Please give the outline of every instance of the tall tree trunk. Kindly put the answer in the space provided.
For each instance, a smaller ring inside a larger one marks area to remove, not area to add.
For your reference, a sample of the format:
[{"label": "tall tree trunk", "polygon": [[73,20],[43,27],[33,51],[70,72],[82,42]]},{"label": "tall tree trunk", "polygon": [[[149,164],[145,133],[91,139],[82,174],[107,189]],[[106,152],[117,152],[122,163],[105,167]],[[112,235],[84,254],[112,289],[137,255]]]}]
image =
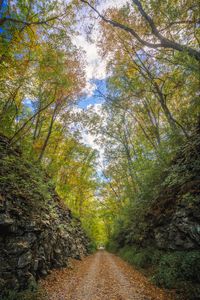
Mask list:
[{"label": "tall tree trunk", "polygon": [[140,56],[136,53],[135,53],[137,57],[141,64],[141,66],[135,61],[134,61],[137,66],[138,66],[138,70],[142,76],[146,79],[148,78],[152,85],[152,91],[156,97],[161,106],[162,109],[169,124],[171,128],[172,132],[177,132],[179,126],[186,138],[188,138],[189,137],[186,130],[185,129],[172,115],[166,103],[166,97],[163,93],[162,90],[155,80],[154,76],[152,74],[141,59],[140,60]]},{"label": "tall tree trunk", "polygon": [[23,131],[27,125],[28,124],[35,118],[38,114],[39,113],[43,111],[49,107],[54,101],[54,98],[53,100],[38,111],[35,113],[26,121],[24,123],[14,134],[10,140],[9,142],[11,146],[12,145],[16,142],[15,141],[17,136],[22,132],[23,132]]},{"label": "tall tree trunk", "polygon": [[48,142],[52,132],[54,122],[56,118],[56,114],[59,104],[56,103],[53,112],[51,119],[50,124],[46,138],[43,145],[38,159],[41,161],[44,155],[44,153],[48,144]]},{"label": "tall tree trunk", "polygon": [[[40,121],[40,113],[38,113],[36,120],[36,122],[33,136],[33,140],[34,142],[37,137],[38,135],[38,128]],[[41,106],[41,102],[39,99],[39,105],[38,109],[40,112]]]}]

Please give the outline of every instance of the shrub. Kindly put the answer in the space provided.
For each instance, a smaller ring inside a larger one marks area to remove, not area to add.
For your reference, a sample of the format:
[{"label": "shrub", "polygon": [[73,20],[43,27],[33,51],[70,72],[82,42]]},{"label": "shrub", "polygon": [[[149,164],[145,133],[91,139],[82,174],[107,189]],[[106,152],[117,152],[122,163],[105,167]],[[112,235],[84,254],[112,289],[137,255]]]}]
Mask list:
[{"label": "shrub", "polygon": [[10,291],[5,292],[3,298],[2,296],[1,300],[47,300],[47,298],[44,291],[38,290],[33,292],[28,290],[26,291],[20,292],[12,291],[8,290]]},{"label": "shrub", "polygon": [[116,253],[118,250],[118,244],[114,241],[112,240],[108,242],[106,246],[106,248],[109,252]]},{"label": "shrub", "polygon": [[119,251],[119,256],[123,258],[123,259],[131,264],[134,264],[134,259],[137,252],[137,249],[135,247],[131,246],[126,246]]},{"label": "shrub", "polygon": [[[144,249],[134,246],[126,246],[118,252],[119,256],[129,263],[133,265],[137,268],[145,269],[152,266],[155,273],[152,278],[152,281],[159,286],[167,288],[177,288],[178,286],[182,289],[188,289],[191,284],[192,286],[196,284],[197,288],[196,288],[199,292],[200,286],[198,283],[200,283],[200,251],[184,251],[166,252],[150,247]],[[193,299],[192,292],[191,297],[187,299]],[[194,298],[199,300],[200,298]]]},{"label": "shrub", "polygon": [[162,252],[151,247],[149,247],[145,249],[138,248],[133,246],[127,246],[125,247],[119,251],[119,255],[125,260],[138,268],[145,268],[156,265],[160,259],[161,254]]},{"label": "shrub", "polygon": [[185,282],[189,281],[194,282],[200,282],[200,276],[199,272],[200,268],[200,252],[196,251],[182,252],[178,252],[168,253],[162,256],[159,263],[156,274],[153,277],[153,281],[157,284],[161,286],[168,288],[172,288],[176,286],[178,282]]},{"label": "shrub", "polygon": [[181,277],[185,280],[189,280],[195,282],[199,282],[200,284],[200,252],[198,251],[192,251],[184,253],[183,259],[181,263],[180,269],[181,273]]},{"label": "shrub", "polygon": [[93,253],[97,250],[97,246],[95,242],[90,242],[88,246],[88,251],[91,255]]}]

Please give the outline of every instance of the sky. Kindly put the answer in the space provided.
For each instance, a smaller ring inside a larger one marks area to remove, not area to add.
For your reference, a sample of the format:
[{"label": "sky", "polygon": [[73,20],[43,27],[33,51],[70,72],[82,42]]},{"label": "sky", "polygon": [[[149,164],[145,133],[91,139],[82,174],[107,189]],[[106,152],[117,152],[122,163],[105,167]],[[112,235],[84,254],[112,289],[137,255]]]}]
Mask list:
[{"label": "sky", "polygon": [[78,106],[79,107],[82,109],[86,109],[92,105],[102,104],[104,101],[103,97],[101,97],[98,91],[99,89],[104,95],[106,92],[106,77],[102,79],[91,78],[89,83],[91,84],[92,88],[92,90],[89,88],[88,92],[86,88],[84,96],[79,99]]},{"label": "sky", "polygon": [[[91,40],[87,38],[87,35],[84,30],[84,27],[88,27],[88,20],[87,15],[83,20],[82,18],[83,24],[79,30],[80,34],[74,37],[73,41],[76,46],[81,48],[84,52],[84,57],[86,65],[85,69],[86,75],[86,86],[84,90],[85,95],[79,100],[78,105],[78,109],[86,110],[92,106],[95,111],[101,112],[101,106],[105,100],[101,97],[99,97],[98,90],[101,90],[102,94],[106,92],[106,80],[107,76],[106,69],[106,60],[101,58],[97,44],[98,40],[98,37],[100,33],[99,22],[100,19],[97,19],[94,25],[94,28],[91,35],[92,39]],[[82,134],[82,138],[84,143],[97,150],[100,154],[100,165],[103,161],[103,151],[100,147],[95,141],[95,136],[88,132],[84,131]],[[108,8],[113,7],[120,8],[129,1],[127,0],[101,0],[98,9],[101,13]]]},{"label": "sky", "polygon": [[[105,80],[107,76],[106,71],[106,58],[102,59],[99,53],[99,50],[97,45],[98,37],[100,33],[99,22],[100,18],[97,18],[95,24],[93,20],[93,29],[91,35],[92,41],[87,39],[87,35],[84,30],[86,28],[90,25],[90,18],[85,17],[81,19],[82,25],[79,29],[80,35],[73,37],[73,42],[76,46],[81,48],[84,52],[84,57],[86,64],[85,68],[86,76],[86,83],[87,81],[86,87],[84,91],[86,95],[85,103],[83,103],[83,99],[81,99],[80,106],[81,108],[84,104],[87,108],[87,105],[94,104],[97,102],[94,96],[96,92],[96,83],[99,83],[98,88],[100,88],[100,82],[104,90],[105,85]],[[127,0],[101,0],[97,8],[101,13],[108,8],[115,7],[120,8],[129,1]]]},{"label": "sky", "polygon": [[[80,21],[77,30],[79,33],[78,35],[74,35],[72,41],[76,46],[82,50],[85,62],[86,88],[85,86],[84,91],[84,95],[79,100],[74,110],[86,110],[89,108],[101,114],[101,108],[104,101],[103,97],[99,96],[98,90],[101,90],[101,93],[106,94],[106,80],[107,76],[106,69],[106,58],[102,59],[99,53],[98,45],[97,44],[100,33],[99,18],[92,20],[93,29],[91,33],[90,39],[89,39],[85,29],[89,27],[91,19],[89,13],[91,10],[89,7],[84,9],[84,10],[80,16]],[[93,135],[86,130],[82,131],[82,141],[87,145],[98,151],[100,154],[100,164],[103,160],[103,149],[95,142],[96,136]],[[103,14],[104,10],[113,7],[119,8],[131,0],[100,0],[97,8],[99,12]],[[32,109],[32,101],[27,98],[24,101],[24,103],[27,107]],[[7,0],[4,0],[4,8],[7,4]]]}]

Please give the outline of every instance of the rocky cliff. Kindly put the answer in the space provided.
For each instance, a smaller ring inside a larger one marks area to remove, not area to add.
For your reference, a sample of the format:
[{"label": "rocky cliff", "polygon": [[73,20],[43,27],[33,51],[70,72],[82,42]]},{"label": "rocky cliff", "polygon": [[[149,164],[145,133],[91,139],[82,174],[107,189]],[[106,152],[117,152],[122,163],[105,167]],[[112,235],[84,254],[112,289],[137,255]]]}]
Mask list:
[{"label": "rocky cliff", "polygon": [[150,226],[149,225],[150,230],[147,238],[150,237],[155,241],[157,246],[161,249],[182,250],[196,250],[200,249],[200,126],[198,126],[190,138],[182,147],[167,171],[167,174],[163,182],[160,187],[160,192],[153,206],[148,214],[146,219]]},{"label": "rocky cliff", "polygon": [[82,229],[79,221],[72,217],[70,210],[64,205],[57,195],[51,182],[40,167],[30,162],[24,158],[19,149],[12,149],[8,147],[8,140],[4,137],[0,137],[0,297],[7,290],[21,290],[34,287],[38,278],[47,275],[52,268],[67,266],[69,257],[80,258],[87,253],[87,249],[88,241]]}]

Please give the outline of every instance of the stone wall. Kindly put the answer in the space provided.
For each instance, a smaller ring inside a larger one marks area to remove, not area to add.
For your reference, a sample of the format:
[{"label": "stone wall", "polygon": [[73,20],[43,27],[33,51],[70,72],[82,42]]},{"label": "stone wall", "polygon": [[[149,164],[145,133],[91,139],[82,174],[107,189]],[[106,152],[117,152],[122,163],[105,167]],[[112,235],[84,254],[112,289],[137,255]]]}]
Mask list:
[{"label": "stone wall", "polygon": [[[0,296],[6,289],[17,290],[21,290],[34,287],[38,278],[47,275],[52,268],[65,267],[68,263],[70,257],[78,259],[87,254],[87,250],[88,240],[84,233],[78,220],[72,217],[69,209],[64,205],[52,187],[51,190],[48,185],[48,179],[43,179],[39,168],[24,160],[20,153],[15,150],[6,150],[7,141],[1,137],[0,144],[0,189],[0,288]],[[39,188],[44,190],[39,192]],[[38,171],[37,179],[35,177]],[[37,184],[40,180],[40,185]],[[45,190],[47,185],[48,190]]]}]

